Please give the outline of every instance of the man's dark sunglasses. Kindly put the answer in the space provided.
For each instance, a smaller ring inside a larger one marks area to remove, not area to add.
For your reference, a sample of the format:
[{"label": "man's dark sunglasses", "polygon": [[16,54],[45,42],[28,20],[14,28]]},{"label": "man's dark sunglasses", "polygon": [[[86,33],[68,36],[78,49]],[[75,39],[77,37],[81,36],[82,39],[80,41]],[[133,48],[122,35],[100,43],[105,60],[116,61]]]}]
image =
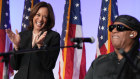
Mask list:
[{"label": "man's dark sunglasses", "polygon": [[117,24],[119,25],[111,25],[109,26],[109,30],[111,33],[113,29],[116,28],[118,32],[119,31],[132,31],[132,29],[128,28],[123,25]]}]

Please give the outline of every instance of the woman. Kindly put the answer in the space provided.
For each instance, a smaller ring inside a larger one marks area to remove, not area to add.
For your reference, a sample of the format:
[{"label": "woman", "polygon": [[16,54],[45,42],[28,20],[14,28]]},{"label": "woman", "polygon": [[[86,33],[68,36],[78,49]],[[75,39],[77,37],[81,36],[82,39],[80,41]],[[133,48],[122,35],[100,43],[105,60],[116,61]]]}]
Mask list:
[{"label": "woman", "polygon": [[29,49],[39,49],[42,47],[47,46],[47,48],[49,47],[50,49],[55,47],[55,51],[54,49],[53,51],[48,49],[48,51],[46,52],[38,52],[22,54],[15,54],[11,56],[11,65],[14,70],[18,70],[18,71],[15,76],[14,79],[50,79],[54,79],[53,73],[52,70],[55,66],[56,61],[59,53],[60,41],[60,36],[58,33],[51,30],[55,23],[54,15],[52,7],[49,3],[44,2],[40,2],[35,5],[31,11],[29,19],[29,26],[28,30],[24,31],[20,33],[16,30],[16,34],[15,34],[9,29],[6,30],[7,33],[11,41],[13,42],[15,51]]}]

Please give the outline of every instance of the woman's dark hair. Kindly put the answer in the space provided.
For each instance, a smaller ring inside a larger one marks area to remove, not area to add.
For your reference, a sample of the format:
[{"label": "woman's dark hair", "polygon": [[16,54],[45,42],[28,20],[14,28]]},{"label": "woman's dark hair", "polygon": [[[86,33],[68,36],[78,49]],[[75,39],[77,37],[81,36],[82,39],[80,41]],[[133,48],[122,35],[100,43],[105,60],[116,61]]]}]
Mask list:
[{"label": "woman's dark hair", "polygon": [[50,30],[54,27],[55,23],[55,18],[52,6],[48,3],[44,2],[40,2],[36,4],[32,9],[30,13],[29,19],[29,23],[28,30],[32,30],[34,26],[33,25],[33,19],[36,14],[41,7],[46,7],[48,10],[48,15],[47,20],[48,18],[47,23],[43,29],[48,31],[49,30]]}]

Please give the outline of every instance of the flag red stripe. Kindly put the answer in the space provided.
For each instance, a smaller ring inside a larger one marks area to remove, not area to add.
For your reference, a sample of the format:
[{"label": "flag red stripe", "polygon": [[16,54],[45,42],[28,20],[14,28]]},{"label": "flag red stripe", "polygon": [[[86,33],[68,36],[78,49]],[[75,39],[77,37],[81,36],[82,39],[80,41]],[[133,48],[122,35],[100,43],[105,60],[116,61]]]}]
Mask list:
[{"label": "flag red stripe", "polygon": [[[5,41],[6,35],[5,30],[0,29],[0,53],[6,52],[5,51]],[[0,79],[2,79],[3,75],[3,63],[0,62],[0,75]],[[0,57],[0,61],[1,61],[2,57]]]},{"label": "flag red stripe", "polygon": [[84,79],[86,72],[86,66],[85,63],[86,65],[86,61],[85,58],[86,60],[85,48],[85,44],[83,44],[82,57],[80,66],[80,70],[79,79]]},{"label": "flag red stripe", "polygon": [[[66,61],[65,74],[65,79],[72,79],[73,71],[74,55],[74,48],[70,47],[72,48],[67,48],[67,54],[66,59],[67,57]],[[74,45],[73,44],[70,40],[70,39],[75,37],[76,28],[76,24],[69,24],[69,30],[68,37],[69,35],[67,45],[70,46]]]},{"label": "flag red stripe", "polygon": [[6,38],[5,40],[6,36],[5,30],[0,29],[0,52],[4,52],[5,50],[5,42]]},{"label": "flag red stripe", "polygon": [[102,55],[108,54],[107,53],[107,49],[104,43],[100,49],[101,56]]}]

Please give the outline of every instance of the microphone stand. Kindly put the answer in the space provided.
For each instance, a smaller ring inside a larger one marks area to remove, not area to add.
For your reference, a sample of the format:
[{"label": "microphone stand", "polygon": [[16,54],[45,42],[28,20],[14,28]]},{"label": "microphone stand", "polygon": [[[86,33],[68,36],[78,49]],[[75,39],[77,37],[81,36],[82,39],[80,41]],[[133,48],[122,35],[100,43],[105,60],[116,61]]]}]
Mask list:
[{"label": "microphone stand", "polygon": [[83,48],[79,45],[82,43],[78,42],[76,42],[78,43],[71,46],[62,46],[59,48],[69,48],[71,47],[81,49]]},{"label": "microphone stand", "polygon": [[[5,66],[4,79],[9,79],[9,74],[8,76],[9,72],[8,74],[9,65],[8,67],[10,56],[10,55],[19,54],[23,54],[37,52],[47,52],[46,48],[48,47],[46,45],[40,49],[31,49],[23,50],[13,51],[0,53],[0,57],[3,56],[3,60],[2,58],[1,62],[4,62]],[[82,47],[80,45],[82,41],[80,42],[76,42],[78,43],[71,46],[62,46],[59,48],[68,48],[72,47],[75,48],[82,49]]]},{"label": "microphone stand", "polygon": [[[12,51],[8,52],[4,53],[5,52],[1,53],[0,52],[0,57],[3,56],[3,60],[2,58],[1,62],[4,62],[5,67],[4,78],[5,79],[9,79],[9,74],[8,76],[9,72],[8,74],[9,65],[8,67],[10,56],[11,55],[16,54],[23,54],[37,52],[42,51],[46,51],[48,50],[39,49],[35,49],[37,50],[31,49],[33,50],[29,49],[31,50],[26,50]],[[21,53],[19,53],[19,52],[20,52]]]}]

